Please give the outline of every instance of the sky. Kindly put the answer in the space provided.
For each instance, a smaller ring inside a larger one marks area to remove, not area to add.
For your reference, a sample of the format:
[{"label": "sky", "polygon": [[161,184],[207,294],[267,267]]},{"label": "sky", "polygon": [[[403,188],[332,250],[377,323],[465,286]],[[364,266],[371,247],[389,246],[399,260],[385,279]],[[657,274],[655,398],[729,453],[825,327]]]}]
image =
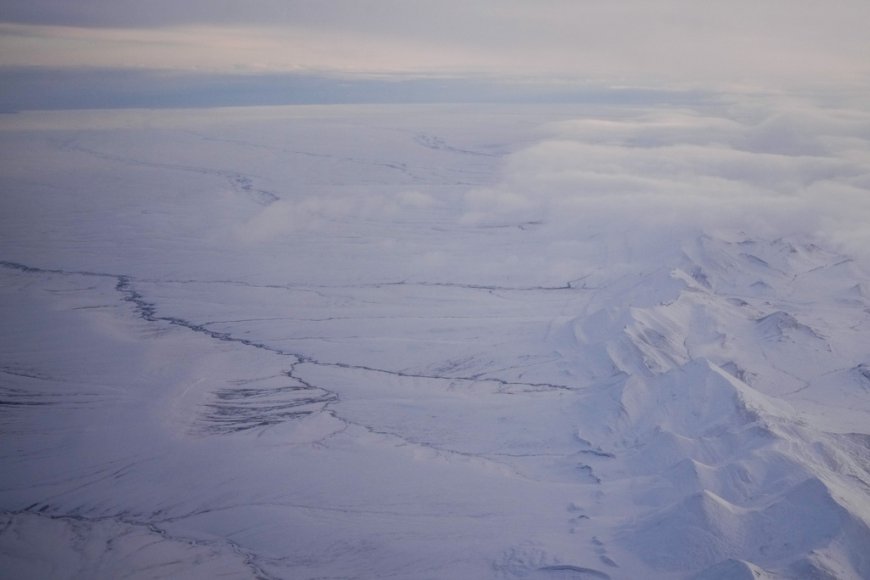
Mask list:
[{"label": "sky", "polygon": [[[6,80],[5,108],[31,95],[45,94],[55,76],[67,74],[63,84],[75,88],[75,72],[92,76],[83,86],[116,86],[119,78],[135,79],[143,88],[161,80],[174,91],[181,79],[258,78],[262,88],[280,78],[305,76],[356,81],[376,79],[389,82],[430,79],[544,86],[634,86],[693,90],[714,88],[771,89],[864,87],[870,77],[870,36],[865,31],[870,18],[870,3],[865,0],[737,0],[716,3],[681,0],[295,0],[74,0],[0,0],[0,74],[17,73]],[[22,82],[22,70],[41,78]],[[104,75],[94,85],[95,70]],[[460,90],[471,94],[480,86]]]}]

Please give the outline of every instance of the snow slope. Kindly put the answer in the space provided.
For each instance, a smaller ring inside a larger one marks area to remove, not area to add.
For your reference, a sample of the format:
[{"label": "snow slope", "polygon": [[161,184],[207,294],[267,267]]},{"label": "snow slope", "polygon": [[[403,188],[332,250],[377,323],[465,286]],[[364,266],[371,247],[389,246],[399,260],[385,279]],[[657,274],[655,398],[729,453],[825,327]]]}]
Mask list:
[{"label": "snow slope", "polygon": [[796,156],[777,150],[769,116],[739,110],[655,111],[559,106],[374,106],[147,112],[26,113],[2,119],[0,250],[0,578],[573,578],[870,578],[870,277],[859,249],[862,230],[815,197],[824,186],[835,196],[868,187],[867,118],[856,111],[827,111],[827,124],[805,136],[816,145]]}]

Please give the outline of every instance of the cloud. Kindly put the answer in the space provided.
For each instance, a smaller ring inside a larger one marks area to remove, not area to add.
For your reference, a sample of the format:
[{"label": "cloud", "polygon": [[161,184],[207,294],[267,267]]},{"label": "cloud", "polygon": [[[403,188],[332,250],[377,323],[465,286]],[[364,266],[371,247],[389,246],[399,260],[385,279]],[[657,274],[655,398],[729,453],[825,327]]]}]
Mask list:
[{"label": "cloud", "polygon": [[368,193],[364,195],[350,196],[323,192],[294,200],[280,200],[265,207],[235,229],[233,233],[236,241],[248,244],[270,243],[275,240],[305,232],[339,230],[351,223],[389,221],[402,214],[411,214],[416,211],[426,210],[437,205],[437,201],[427,193],[411,190],[387,194]]},{"label": "cloud", "polygon": [[128,0],[81,0],[73,3],[59,0],[5,1],[2,53],[7,64],[57,66],[140,66],[226,70],[328,70],[348,72],[442,74],[486,74],[605,80],[613,82],[706,84],[713,83],[865,83],[870,69],[866,56],[870,47],[864,24],[870,20],[870,4],[863,0],[842,0],[834,5],[820,0],[710,3],[681,0],[628,0],[621,2],[558,0],[415,0],[336,0],[328,2],[309,0],[206,0],[135,2]]},{"label": "cloud", "polygon": [[546,138],[508,157],[499,184],[467,192],[461,222],[467,225],[505,225],[540,220],[554,241],[589,237],[604,231],[623,233],[639,245],[671,240],[700,231],[723,230],[770,238],[797,233],[812,233],[867,256],[870,236],[870,113],[800,104],[776,99],[761,107],[758,103],[703,111],[649,110],[615,119],[585,118],[548,125]]},{"label": "cloud", "polygon": [[417,191],[407,191],[396,194],[396,201],[400,206],[404,208],[423,209],[432,207],[436,205],[436,201],[431,195]]}]

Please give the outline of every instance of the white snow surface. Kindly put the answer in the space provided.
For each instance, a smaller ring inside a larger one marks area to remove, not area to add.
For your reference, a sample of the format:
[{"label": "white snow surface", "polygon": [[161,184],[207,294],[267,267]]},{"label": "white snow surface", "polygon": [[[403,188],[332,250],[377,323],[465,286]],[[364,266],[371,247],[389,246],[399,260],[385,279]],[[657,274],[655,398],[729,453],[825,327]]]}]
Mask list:
[{"label": "white snow surface", "polygon": [[870,282],[863,248],[870,181],[870,116],[858,110],[724,105],[698,109],[565,106],[339,106],[187,111],[21,112],[0,120],[0,578],[529,579],[870,579]]}]

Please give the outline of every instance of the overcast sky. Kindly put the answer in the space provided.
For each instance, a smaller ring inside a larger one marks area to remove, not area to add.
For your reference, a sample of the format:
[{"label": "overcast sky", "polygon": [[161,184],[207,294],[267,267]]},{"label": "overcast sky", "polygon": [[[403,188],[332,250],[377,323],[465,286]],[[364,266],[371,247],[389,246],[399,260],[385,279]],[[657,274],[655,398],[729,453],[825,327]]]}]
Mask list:
[{"label": "overcast sky", "polygon": [[524,75],[635,80],[754,82],[783,80],[793,82],[819,79],[853,82],[866,79],[870,70],[869,2],[865,0],[734,0],[727,2],[666,0],[197,0],[2,0],[2,42],[0,56],[3,65],[134,67],[234,71],[337,71],[385,73]]},{"label": "overcast sky", "polygon": [[42,67],[46,70],[77,67],[227,74],[269,74],[410,75],[418,77],[455,77],[682,88],[741,87],[784,88],[865,85],[870,76],[870,36],[865,29],[870,19],[870,3],[866,0],[733,0],[726,2],[663,0],[183,0],[0,0],[0,67]]}]

